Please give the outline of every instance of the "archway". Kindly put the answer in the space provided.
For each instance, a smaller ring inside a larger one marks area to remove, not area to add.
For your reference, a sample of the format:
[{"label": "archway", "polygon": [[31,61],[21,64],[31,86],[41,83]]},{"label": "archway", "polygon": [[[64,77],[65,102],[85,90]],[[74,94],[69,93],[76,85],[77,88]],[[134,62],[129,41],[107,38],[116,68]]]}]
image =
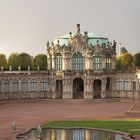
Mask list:
[{"label": "archway", "polygon": [[101,80],[97,79],[98,80],[94,80],[93,84],[93,88],[94,98],[101,98]]},{"label": "archway", "polygon": [[108,91],[108,93],[111,89],[111,78],[109,77],[107,78],[106,91]]},{"label": "archway", "polygon": [[84,83],[82,78],[75,78],[73,81],[73,98],[76,99],[83,99],[84,97]]},{"label": "archway", "polygon": [[56,80],[56,92],[57,98],[62,98],[63,87],[62,80]]}]

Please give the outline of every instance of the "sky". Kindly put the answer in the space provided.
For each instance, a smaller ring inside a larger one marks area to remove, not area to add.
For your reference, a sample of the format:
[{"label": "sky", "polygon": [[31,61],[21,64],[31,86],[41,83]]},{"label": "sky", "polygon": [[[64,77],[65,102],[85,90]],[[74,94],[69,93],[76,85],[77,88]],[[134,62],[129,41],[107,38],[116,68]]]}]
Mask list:
[{"label": "sky", "polygon": [[86,31],[96,33],[104,37],[108,37],[110,41],[116,40],[117,44],[121,44],[126,47],[129,52],[133,54],[140,52],[140,0],[0,0],[0,53],[4,53],[7,57],[13,52],[19,52],[17,53],[25,52],[33,56],[34,56],[40,53],[46,53],[46,42],[48,41],[52,42],[57,37],[76,31],[76,25],[78,22],[81,26],[81,32]]}]

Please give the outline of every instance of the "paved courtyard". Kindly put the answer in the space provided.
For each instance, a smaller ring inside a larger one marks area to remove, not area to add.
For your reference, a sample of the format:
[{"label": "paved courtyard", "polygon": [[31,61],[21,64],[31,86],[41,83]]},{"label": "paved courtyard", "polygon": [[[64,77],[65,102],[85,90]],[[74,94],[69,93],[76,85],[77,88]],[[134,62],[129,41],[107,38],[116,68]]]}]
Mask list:
[{"label": "paved courtyard", "polygon": [[127,118],[136,119],[140,119],[140,115],[130,115],[126,114],[126,110],[127,112],[135,102],[136,101],[128,102],[121,102],[117,101],[113,102],[107,101],[99,101],[98,103],[97,99],[95,102],[88,101],[76,100],[64,101],[60,100],[61,101],[45,101],[30,103],[25,102],[12,102],[1,104],[0,105],[0,140],[10,140],[11,134],[11,125],[13,121],[16,121],[17,125],[17,132],[23,132],[27,130],[32,127],[36,127],[39,125],[37,124],[42,124],[48,121],[57,120],[76,120],[95,119],[129,119]]}]

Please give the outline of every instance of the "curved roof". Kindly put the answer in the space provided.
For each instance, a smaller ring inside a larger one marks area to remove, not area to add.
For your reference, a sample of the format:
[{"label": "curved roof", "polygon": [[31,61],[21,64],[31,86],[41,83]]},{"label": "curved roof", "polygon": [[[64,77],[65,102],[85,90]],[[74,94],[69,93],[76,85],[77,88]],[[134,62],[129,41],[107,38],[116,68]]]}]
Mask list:
[{"label": "curved roof", "polygon": [[[88,44],[91,45],[92,43],[93,46],[97,45],[97,42],[98,40],[98,44],[101,45],[104,43],[107,47],[108,43],[108,38],[103,37],[98,34],[94,33],[88,33],[87,37],[88,35]],[[67,46],[68,45],[68,41],[70,37],[70,35],[68,34],[61,36],[55,39],[54,44],[59,44],[56,42],[58,42],[59,39],[59,43],[60,45],[64,45]],[[76,35],[74,34],[76,33],[72,33],[72,36]],[[84,33],[81,34],[84,35]]]}]

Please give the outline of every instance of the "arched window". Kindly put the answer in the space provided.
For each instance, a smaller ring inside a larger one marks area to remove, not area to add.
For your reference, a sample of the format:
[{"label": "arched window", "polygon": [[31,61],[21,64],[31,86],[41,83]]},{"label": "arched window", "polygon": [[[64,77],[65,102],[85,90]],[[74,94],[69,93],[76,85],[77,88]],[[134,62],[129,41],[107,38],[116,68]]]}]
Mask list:
[{"label": "arched window", "polygon": [[81,53],[77,52],[73,54],[72,63],[73,70],[83,70],[84,68],[84,59]]},{"label": "arched window", "polygon": [[21,92],[28,92],[28,84],[27,79],[26,81],[25,79],[21,81]]},{"label": "arched window", "polygon": [[95,53],[94,57],[93,55],[93,61],[92,59],[93,65],[93,70],[101,70],[102,68],[102,56],[99,54]]},{"label": "arched window", "polygon": [[109,54],[106,56],[106,69],[111,69],[112,68],[111,57]]},{"label": "arched window", "polygon": [[12,92],[18,92],[19,90],[19,85],[18,80],[14,80],[12,83]]},{"label": "arched window", "polygon": [[36,91],[37,83],[37,82],[34,78],[33,81],[32,79],[30,83],[31,91],[31,92],[35,92]]},{"label": "arched window", "polygon": [[43,78],[40,82],[40,90],[41,92],[46,91],[48,91],[48,81],[44,79]]},{"label": "arched window", "polygon": [[55,65],[55,70],[62,70],[63,67],[62,56],[59,52],[59,54],[56,54],[55,59],[55,63],[54,61]]},{"label": "arched window", "polygon": [[2,86],[2,92],[6,93],[10,92],[10,85],[9,80],[4,80]]}]

